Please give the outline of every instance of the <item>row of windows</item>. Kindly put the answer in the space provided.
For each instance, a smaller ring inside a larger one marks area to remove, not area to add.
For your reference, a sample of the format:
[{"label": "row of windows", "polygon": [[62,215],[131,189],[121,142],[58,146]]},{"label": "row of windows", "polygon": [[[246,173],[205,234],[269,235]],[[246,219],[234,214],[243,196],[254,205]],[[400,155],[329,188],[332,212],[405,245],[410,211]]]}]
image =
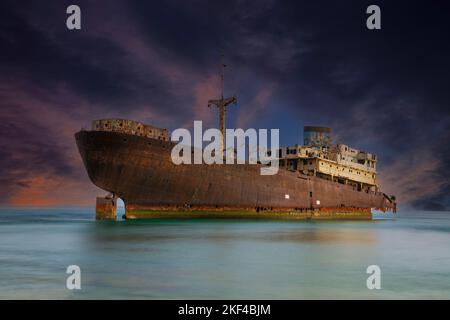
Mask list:
[{"label": "row of windows", "polygon": [[[357,175],[362,174],[360,171],[356,170]],[[353,170],[351,169],[349,169],[349,173],[353,173]],[[375,178],[375,174],[371,174],[372,178]],[[330,166],[328,167],[333,168],[333,165],[331,164],[328,165]],[[368,174],[366,173],[364,173],[364,177],[365,175],[367,178]],[[338,168],[339,170],[339,166],[335,166],[337,170]],[[345,171],[345,168],[342,168],[342,171]],[[319,164],[324,165],[324,163],[322,162]],[[311,162],[310,164],[312,164]],[[369,175],[370,177],[370,174]]]},{"label": "row of windows", "polygon": [[296,154],[297,152],[297,150],[295,149],[287,149],[286,152],[286,154]]}]

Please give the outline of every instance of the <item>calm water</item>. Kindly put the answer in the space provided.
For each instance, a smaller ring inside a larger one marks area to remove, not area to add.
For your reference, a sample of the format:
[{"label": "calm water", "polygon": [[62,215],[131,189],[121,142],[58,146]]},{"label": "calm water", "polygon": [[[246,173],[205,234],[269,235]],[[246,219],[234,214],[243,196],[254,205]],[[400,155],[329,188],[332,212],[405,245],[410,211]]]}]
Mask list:
[{"label": "calm water", "polygon": [[[429,213],[389,220],[364,222],[235,221],[221,220],[160,221],[137,222],[128,221],[95,222],[92,209],[56,209],[34,210],[0,209],[0,298],[51,299],[109,298],[192,299],[212,298],[237,299],[281,299],[336,298],[340,299],[383,298],[429,299],[450,298],[450,214],[440,215]],[[82,289],[78,291],[66,290],[66,267],[74,264],[80,266],[82,275]],[[382,272],[382,290],[368,290],[366,286],[366,267],[372,264],[380,265]]]}]

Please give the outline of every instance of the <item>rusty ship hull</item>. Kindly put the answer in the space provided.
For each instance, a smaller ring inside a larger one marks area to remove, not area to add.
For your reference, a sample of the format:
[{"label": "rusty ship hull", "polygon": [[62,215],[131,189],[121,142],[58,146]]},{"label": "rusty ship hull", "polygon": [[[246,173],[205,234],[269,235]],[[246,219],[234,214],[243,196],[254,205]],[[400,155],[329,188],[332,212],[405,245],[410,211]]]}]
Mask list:
[{"label": "rusty ship hull", "polygon": [[371,208],[387,211],[395,208],[395,203],[382,193],[370,191],[359,191],[350,186],[282,169],[275,175],[260,175],[261,164],[244,164],[224,165],[188,164],[174,165],[171,160],[171,151],[174,144],[169,141],[111,131],[88,131],[82,130],[75,134],[77,145],[90,180],[98,187],[122,199],[125,204],[125,215],[127,219],[212,217],[225,218],[279,218],[302,219],[372,219]]}]

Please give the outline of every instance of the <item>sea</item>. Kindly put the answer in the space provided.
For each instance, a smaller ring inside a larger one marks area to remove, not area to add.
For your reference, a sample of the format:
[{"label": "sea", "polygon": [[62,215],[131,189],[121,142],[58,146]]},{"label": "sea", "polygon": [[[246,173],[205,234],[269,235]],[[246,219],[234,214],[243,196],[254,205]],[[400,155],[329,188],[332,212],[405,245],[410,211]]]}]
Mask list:
[{"label": "sea", "polygon": [[[372,221],[279,221],[257,220],[203,220],[95,221],[94,208],[62,208],[36,209],[0,208],[0,299],[450,299],[450,213],[422,212],[401,212],[396,215],[379,215]],[[73,288],[73,270],[69,266],[78,266],[77,279],[80,289]]]}]

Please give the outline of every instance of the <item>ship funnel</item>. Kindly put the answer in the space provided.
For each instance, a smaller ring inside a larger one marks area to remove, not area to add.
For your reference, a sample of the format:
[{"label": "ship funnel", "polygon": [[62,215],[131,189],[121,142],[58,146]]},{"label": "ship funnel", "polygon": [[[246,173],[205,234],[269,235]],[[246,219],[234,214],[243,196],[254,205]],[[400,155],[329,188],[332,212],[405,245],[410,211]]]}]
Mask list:
[{"label": "ship funnel", "polygon": [[327,127],[317,126],[305,126],[303,131],[304,143],[305,146],[311,146],[315,147],[320,146],[327,146],[331,145],[332,141],[331,132],[331,128]]}]

